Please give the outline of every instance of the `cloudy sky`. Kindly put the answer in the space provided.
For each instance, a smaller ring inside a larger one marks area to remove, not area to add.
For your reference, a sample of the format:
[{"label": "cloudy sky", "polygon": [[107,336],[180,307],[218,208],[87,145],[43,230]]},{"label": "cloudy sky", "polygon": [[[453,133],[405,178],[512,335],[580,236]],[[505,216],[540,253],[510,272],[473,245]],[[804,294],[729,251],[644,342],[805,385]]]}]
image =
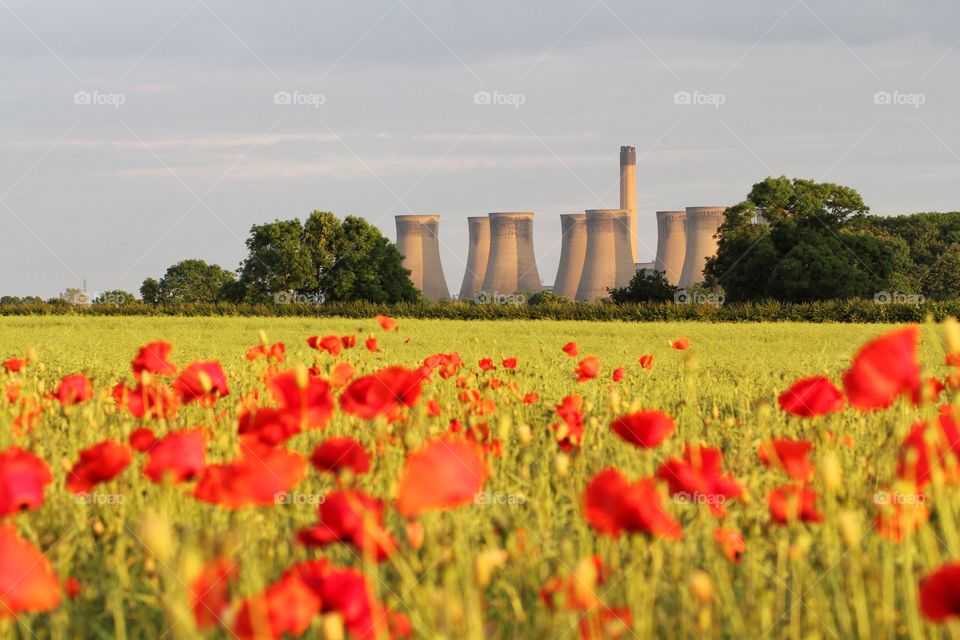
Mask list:
[{"label": "cloudy sky", "polygon": [[393,238],[395,213],[440,213],[445,274],[452,292],[459,289],[466,253],[466,217],[501,210],[536,211],[536,247],[542,279],[552,284],[560,252],[558,214],[618,205],[618,149],[625,144],[638,147],[641,260],[653,260],[656,210],[739,202],[753,183],[768,175],[810,177],[854,186],[878,215],[960,208],[960,83],[960,4],[953,0],[728,0],[647,1],[629,0],[490,0],[466,3],[430,0],[233,2],[225,0],[107,1],[0,0],[0,294],[51,296],[86,279],[90,292],[119,288],[135,291],[146,276],[159,276],[171,263],[196,256],[235,269],[245,254],[243,242],[252,223],[303,216],[316,209],[363,215]]}]

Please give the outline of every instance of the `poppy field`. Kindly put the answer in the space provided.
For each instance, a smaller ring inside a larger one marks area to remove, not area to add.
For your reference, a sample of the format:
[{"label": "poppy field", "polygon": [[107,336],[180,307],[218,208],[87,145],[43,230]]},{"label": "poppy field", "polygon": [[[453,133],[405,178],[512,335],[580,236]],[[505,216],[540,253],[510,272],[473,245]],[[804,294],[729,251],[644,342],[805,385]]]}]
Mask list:
[{"label": "poppy field", "polygon": [[960,326],[954,321],[916,325],[653,323],[272,318],[96,318],[92,317],[0,318],[0,638],[467,638],[600,639],[646,638],[922,638],[960,635],[960,470],[954,448],[960,446],[954,395],[960,388]]}]

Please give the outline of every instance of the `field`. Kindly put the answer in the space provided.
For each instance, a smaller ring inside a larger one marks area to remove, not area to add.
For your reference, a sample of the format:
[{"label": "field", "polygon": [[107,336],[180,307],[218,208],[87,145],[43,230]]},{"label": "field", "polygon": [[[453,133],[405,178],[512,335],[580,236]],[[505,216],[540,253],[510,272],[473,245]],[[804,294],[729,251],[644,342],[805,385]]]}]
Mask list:
[{"label": "field", "polygon": [[[24,638],[131,638],[272,637],[278,629],[303,631],[303,637],[351,638],[402,635],[417,638],[842,638],[949,637],[959,629],[933,623],[920,612],[919,579],[960,556],[952,456],[945,456],[924,493],[905,489],[895,473],[903,439],[917,420],[937,417],[937,402],[914,406],[907,397],[872,413],[851,408],[806,419],[786,413],[777,398],[798,379],[825,374],[837,386],[861,345],[897,327],[847,324],[767,324],[400,321],[390,332],[372,320],[28,317],[0,319],[0,361],[35,354],[18,373],[0,371],[0,386],[21,385],[16,400],[0,398],[0,451],[17,446],[45,461],[52,475],[41,502],[3,519],[43,554],[26,569],[48,562],[64,590],[58,601],[8,616],[18,580],[0,564],[0,636]],[[168,432],[204,426],[207,465],[228,463],[239,456],[238,417],[258,405],[273,406],[262,382],[287,369],[302,387],[307,377],[301,363],[326,379],[339,361],[354,366],[353,381],[393,364],[417,370],[431,354],[455,352],[465,364],[446,379],[438,368],[422,386],[422,395],[391,416],[362,417],[337,405],[325,428],[306,429],[270,446],[309,458],[317,445],[339,435],[358,439],[371,458],[369,472],[335,477],[307,463],[305,477],[268,504],[246,505],[197,499],[198,476],[152,480],[142,474],[150,444],[116,475],[78,494],[67,489],[68,474],[84,449],[109,439],[126,445],[136,429],[147,425],[159,439]],[[230,395],[185,403],[165,420],[137,419],[111,392],[119,381],[135,387],[130,363],[141,346],[159,339],[174,345],[169,357],[181,372],[193,361],[220,361]],[[743,491],[671,495],[662,481],[628,491],[645,518],[615,525],[585,518],[585,490],[603,469],[616,468],[632,483],[656,475],[668,458],[682,459],[687,442],[720,449],[723,470]],[[455,492],[484,474],[451,482],[451,469],[436,455],[436,487],[424,470],[408,484],[417,452],[432,442],[464,442],[464,433],[489,473],[475,497],[457,500]],[[612,421],[645,408],[671,415],[677,426],[659,445],[633,446],[611,430]],[[771,492],[787,485],[813,491],[820,519],[801,514],[777,524],[767,501]],[[757,451],[774,437],[810,442],[811,477],[774,458],[763,464]],[[925,376],[948,377],[943,326],[922,325],[919,356]],[[323,505],[341,528],[340,541],[307,547],[296,532],[314,527]],[[63,377],[80,372],[92,380],[93,397],[63,406],[55,392]],[[583,397],[583,440],[563,438],[570,430],[555,408],[573,393]],[[308,336],[356,336],[356,345],[335,356],[307,346]],[[268,344],[286,343],[284,363],[244,357],[263,331]],[[377,508],[350,499],[334,514],[332,493],[353,487],[383,502],[382,527]],[[304,564],[325,587],[281,577],[295,564],[326,557],[330,566]],[[574,371],[588,354],[599,358],[600,373],[579,383]],[[40,405],[33,424],[18,423],[26,398]],[[446,509],[432,503],[431,488],[451,502]],[[328,574],[346,567],[358,569],[337,582]],[[462,422],[461,434],[447,437],[452,418]],[[659,499],[667,516],[643,511]],[[574,340],[580,353],[572,357],[561,349]],[[691,345],[682,351],[670,345],[683,336]],[[638,363],[642,355],[653,355],[652,370]],[[364,347],[373,334],[377,351]],[[493,371],[478,366],[489,357]]]}]

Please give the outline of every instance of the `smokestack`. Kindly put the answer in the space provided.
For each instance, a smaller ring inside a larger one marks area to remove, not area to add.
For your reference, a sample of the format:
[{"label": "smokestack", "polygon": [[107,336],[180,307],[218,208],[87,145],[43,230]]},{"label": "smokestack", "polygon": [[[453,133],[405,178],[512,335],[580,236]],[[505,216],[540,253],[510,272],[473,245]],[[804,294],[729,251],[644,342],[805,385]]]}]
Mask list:
[{"label": "smokestack", "polygon": [[553,293],[570,299],[575,298],[582,273],[586,253],[587,239],[586,214],[581,213],[577,214],[564,214],[560,216],[562,231],[562,243],[559,267],[553,288]]},{"label": "smokestack", "polygon": [[536,263],[533,244],[533,212],[493,212],[489,214],[490,234],[490,252],[482,287],[483,291],[493,294],[509,295],[517,291],[531,293],[542,291],[542,287]]},{"label": "smokestack", "polygon": [[682,287],[688,287],[704,281],[703,271],[707,258],[716,254],[717,248],[717,242],[714,236],[724,220],[726,207],[687,207],[686,211],[687,215],[685,224],[686,246],[684,262],[679,284]]},{"label": "smokestack", "polygon": [[636,151],[634,147],[628,146],[621,146],[620,151],[620,209],[629,211],[629,234],[632,262],[637,263],[638,251],[637,207],[636,196],[637,183],[636,172]]},{"label": "smokestack", "polygon": [[682,273],[686,251],[686,232],[685,228],[687,213],[685,209],[677,211],[657,211],[658,240],[655,270],[665,272],[665,277],[670,284],[678,285]]},{"label": "smokestack", "polygon": [[608,296],[607,289],[623,287],[629,283],[635,272],[634,262],[632,258],[629,239],[629,211],[621,209],[607,209],[605,210],[586,210],[587,243],[582,274],[577,290],[576,300],[592,301]]},{"label": "smokestack", "polygon": [[411,279],[416,287],[428,298],[437,300],[450,297],[440,260],[438,231],[439,215],[395,215],[397,231],[397,246],[404,259],[404,267],[411,271]]},{"label": "smokestack", "polygon": [[467,218],[468,223],[469,241],[466,270],[459,296],[460,300],[471,300],[481,291],[490,253],[490,225],[489,218],[485,216]]}]

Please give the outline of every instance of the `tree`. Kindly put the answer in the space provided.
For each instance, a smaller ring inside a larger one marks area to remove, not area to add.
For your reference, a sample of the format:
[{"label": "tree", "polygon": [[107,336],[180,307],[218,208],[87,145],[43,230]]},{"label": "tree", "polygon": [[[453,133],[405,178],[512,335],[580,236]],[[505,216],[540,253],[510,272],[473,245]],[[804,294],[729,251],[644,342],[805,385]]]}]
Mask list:
[{"label": "tree", "polygon": [[622,288],[609,289],[611,299],[615,304],[650,302],[664,302],[673,301],[678,288],[670,284],[666,279],[664,272],[652,270],[641,269],[636,272],[627,286]]},{"label": "tree", "polygon": [[122,305],[135,303],[137,300],[133,294],[122,290],[114,290],[104,292],[95,297],[92,302],[94,304],[107,304]]},{"label": "tree", "polygon": [[937,300],[947,300],[960,298],[960,253],[960,244],[952,244],[923,275],[921,282],[923,294]]},{"label": "tree", "polygon": [[140,288],[141,299],[146,303],[151,304],[160,304],[161,300],[161,295],[160,284],[154,277],[145,279]]},{"label": "tree", "polygon": [[187,259],[168,268],[164,276],[158,281],[148,278],[141,287],[141,294],[145,302],[156,304],[173,304],[207,302],[214,302],[220,300],[222,290],[236,279],[234,274],[215,264],[210,264],[198,259]]},{"label": "tree", "polygon": [[259,302],[270,301],[276,292],[303,291],[315,289],[317,284],[313,256],[310,247],[306,241],[304,229],[299,219],[280,221],[253,226],[246,242],[248,256],[241,265],[239,282],[242,286],[247,300]]}]

